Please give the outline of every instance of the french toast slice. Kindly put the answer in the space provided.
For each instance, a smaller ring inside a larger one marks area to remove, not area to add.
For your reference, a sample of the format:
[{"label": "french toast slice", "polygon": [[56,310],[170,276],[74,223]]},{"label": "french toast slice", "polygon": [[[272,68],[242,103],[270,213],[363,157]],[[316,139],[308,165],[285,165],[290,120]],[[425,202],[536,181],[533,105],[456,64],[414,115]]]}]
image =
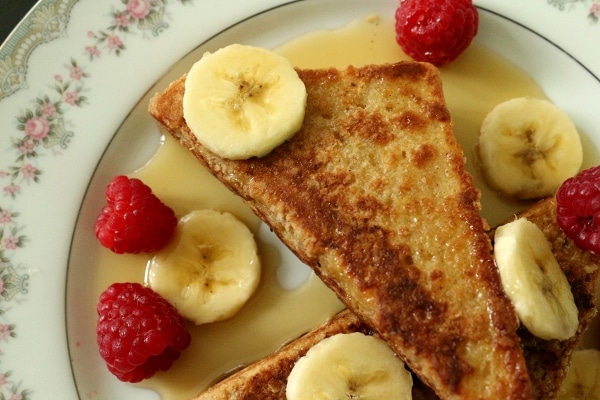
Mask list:
[{"label": "french toast slice", "polygon": [[240,370],[214,385],[193,400],[225,399],[234,400],[270,399],[275,400],[279,399],[286,400],[286,391],[287,379],[296,361],[305,354],[310,348],[324,339],[339,333],[361,332],[370,335],[374,333],[370,327],[349,310],[345,309],[321,325],[302,336],[290,342],[274,353]]},{"label": "french toast slice", "polygon": [[[537,399],[550,399],[555,397],[566,375],[571,359],[572,353],[580,341],[583,334],[588,328],[592,320],[597,315],[596,295],[597,285],[600,273],[600,256],[580,249],[565,234],[556,222],[556,199],[552,197],[541,201],[524,211],[519,216],[525,218],[534,223],[540,228],[550,243],[553,252],[571,287],[578,310],[579,326],[575,336],[564,341],[554,340],[543,340],[534,336],[523,326],[519,326],[518,333],[520,337],[529,373]],[[489,237],[493,237],[493,229]]]},{"label": "french toast slice", "polygon": [[[539,339],[532,335],[522,325],[518,331],[523,343],[526,361],[536,399],[542,400],[554,398],[566,374],[572,353],[597,312],[595,295],[597,282],[600,271],[600,256],[578,249],[558,226],[555,217],[556,204],[553,198],[548,198],[535,204],[520,215],[534,223],[541,229],[552,246],[553,252],[570,283],[579,312],[579,327],[575,336],[565,341]],[[326,337],[340,333],[361,332],[365,334],[373,334],[371,328],[350,311],[346,309],[309,333],[291,342],[275,353],[231,375],[204,391],[193,400],[229,399],[233,400],[250,399],[273,400],[286,400],[285,391],[288,376],[295,362],[313,346]],[[417,379],[414,379],[413,400],[433,400],[438,399],[434,392]]]},{"label": "french toast slice", "polygon": [[429,64],[412,62],[401,63],[344,69],[297,70],[309,93],[304,124],[298,133],[265,157],[234,161],[221,158],[201,145],[185,123],[182,107],[185,75],[150,100],[149,112],[159,122],[225,185],[243,198],[252,209],[305,264],[309,265],[346,306],[378,333],[418,376],[443,399],[532,399],[533,394],[517,331],[518,321],[511,304],[504,294],[480,213],[479,194],[465,168],[464,155],[453,133],[450,115],[445,104],[438,70]]},{"label": "french toast slice", "polygon": [[[305,355],[308,350],[322,340],[333,335],[343,333],[361,332],[367,335],[377,335],[369,326],[348,309],[345,309],[324,323],[302,336],[292,341],[270,355],[238,371],[215,384],[192,400],[286,400],[286,391],[287,379],[296,361]],[[438,398],[431,389],[415,378],[412,393],[413,400],[432,400]]]}]

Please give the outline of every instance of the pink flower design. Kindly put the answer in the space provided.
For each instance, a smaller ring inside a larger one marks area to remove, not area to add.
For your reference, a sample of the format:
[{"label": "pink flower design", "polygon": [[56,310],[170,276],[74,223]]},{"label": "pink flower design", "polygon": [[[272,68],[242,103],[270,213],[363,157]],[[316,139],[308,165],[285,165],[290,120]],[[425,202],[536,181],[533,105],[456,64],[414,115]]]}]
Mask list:
[{"label": "pink flower design", "polygon": [[120,27],[121,28],[125,28],[130,24],[131,16],[130,14],[124,12],[115,15],[114,18],[116,26]]},{"label": "pink flower design", "polygon": [[98,46],[86,46],[85,49],[89,56],[92,57],[101,55],[100,54],[100,50],[96,47]]},{"label": "pink flower design", "polygon": [[25,155],[31,154],[34,152],[35,148],[35,144],[33,141],[29,140],[24,140],[19,147],[19,150],[20,154]]},{"label": "pink flower design", "polygon": [[9,185],[4,187],[3,190],[6,194],[13,195],[18,192],[20,191],[20,186],[13,183],[12,183]]},{"label": "pink flower design", "polygon": [[41,110],[42,115],[46,117],[51,117],[56,114],[56,108],[54,104],[49,102],[42,104],[40,108]]},{"label": "pink flower design", "polygon": [[123,47],[123,43],[121,39],[118,35],[109,35],[107,39],[108,48],[112,50],[118,50],[122,48]]},{"label": "pink flower design", "polygon": [[21,394],[15,393],[13,394],[12,394],[10,398],[7,400],[23,400],[23,396]]},{"label": "pink flower design", "polygon": [[69,73],[70,78],[76,81],[80,81],[83,76],[83,72],[82,69],[78,66],[72,66],[70,69],[70,75]]},{"label": "pink flower design", "polygon": [[34,140],[38,140],[42,139],[46,137],[50,131],[50,123],[45,117],[41,116],[34,116],[27,121],[25,125],[25,132],[27,136]]},{"label": "pink flower design", "polygon": [[91,30],[90,29],[87,33],[87,36],[91,38],[95,38],[96,36],[96,34]]},{"label": "pink flower design", "polygon": [[0,374],[0,387],[4,386],[7,382],[6,375],[4,374]]},{"label": "pink flower design", "polygon": [[22,166],[20,170],[22,175],[25,179],[31,179],[35,177],[38,169],[34,166],[30,164],[26,164]]},{"label": "pink flower design", "polygon": [[62,80],[63,80],[61,75],[60,74],[56,74],[55,76],[54,74],[54,79],[58,82],[62,82]]},{"label": "pink flower design", "polygon": [[6,340],[10,335],[10,325],[6,324],[0,324],[0,340]]},{"label": "pink flower design", "polygon": [[79,98],[80,98],[78,93],[74,91],[70,91],[65,93],[65,102],[70,105],[73,106],[75,106],[79,100]]},{"label": "pink flower design", "polygon": [[149,0],[129,0],[127,4],[127,10],[133,18],[137,19],[141,19],[146,17],[150,13],[152,6]]},{"label": "pink flower design", "polygon": [[[6,210],[2,210],[1,212],[0,210],[0,224],[7,224],[11,222],[12,222],[12,213]],[[0,294],[2,291],[0,287],[0,289]]]},{"label": "pink flower design", "polygon": [[13,250],[17,249],[18,242],[18,238],[14,235],[9,235],[11,236],[6,237],[3,239],[4,247],[5,249],[9,250]]},{"label": "pink flower design", "polygon": [[600,3],[593,3],[590,7],[589,11],[591,15],[597,18],[600,18]]}]

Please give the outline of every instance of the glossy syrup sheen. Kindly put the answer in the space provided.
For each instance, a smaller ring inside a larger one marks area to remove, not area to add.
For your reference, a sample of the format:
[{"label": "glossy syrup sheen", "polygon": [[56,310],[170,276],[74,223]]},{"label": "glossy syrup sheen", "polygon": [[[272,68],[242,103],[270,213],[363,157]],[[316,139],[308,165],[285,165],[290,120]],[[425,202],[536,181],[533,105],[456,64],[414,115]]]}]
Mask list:
[{"label": "glossy syrup sheen", "polygon": [[[284,289],[277,280],[278,270],[289,256],[281,252],[281,248],[269,240],[259,241],[259,251],[263,265],[262,281],[257,292],[238,315],[227,321],[196,327],[190,326],[193,337],[192,344],[169,371],[158,374],[140,385],[157,390],[165,400],[178,400],[189,399],[216,380],[233,370],[269,354],[286,342],[319,324],[343,306],[313,274],[296,289]],[[479,125],[486,114],[497,104],[512,97],[525,96],[545,97],[541,88],[526,74],[502,58],[475,42],[459,59],[441,69],[446,99],[453,118],[456,134],[467,157],[468,167],[482,192],[483,213],[491,225],[501,222],[525,205],[500,200],[494,192],[487,188],[476,167],[475,146]],[[261,226],[260,222],[241,201],[218,182],[170,137],[166,137],[160,149],[148,164],[131,174],[144,180],[163,201],[172,206],[179,217],[197,208],[211,208],[233,212],[257,234]],[[298,68],[311,68],[344,67],[351,64],[356,66],[409,60],[395,43],[393,21],[373,16],[368,16],[338,30],[314,32],[283,45],[275,51],[285,56]],[[147,256],[115,255],[107,251],[99,250],[98,294],[114,281],[143,281]]]}]

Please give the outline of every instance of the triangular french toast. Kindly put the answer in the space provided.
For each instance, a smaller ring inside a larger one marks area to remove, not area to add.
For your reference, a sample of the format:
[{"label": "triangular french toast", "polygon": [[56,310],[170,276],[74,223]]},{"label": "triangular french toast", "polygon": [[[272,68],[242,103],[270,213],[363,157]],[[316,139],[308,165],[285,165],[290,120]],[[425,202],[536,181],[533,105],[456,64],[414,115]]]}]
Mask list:
[{"label": "triangular french toast", "polygon": [[[286,391],[287,379],[296,361],[305,355],[309,349],[327,337],[342,333],[360,332],[369,335],[375,334],[371,328],[347,308],[306,334],[292,341],[270,355],[238,371],[212,386],[192,400],[286,400]],[[438,398],[431,389],[415,378],[412,390],[412,400],[437,400]]]},{"label": "triangular french toast", "polygon": [[[552,250],[571,286],[579,313],[579,327],[575,336],[567,340],[561,341],[539,339],[529,333],[526,328],[520,327],[518,332],[522,340],[529,373],[531,377],[535,398],[541,400],[554,398],[564,378],[570,362],[572,352],[597,313],[595,295],[597,282],[600,271],[600,256],[577,248],[557,225],[555,215],[556,205],[553,198],[548,198],[535,204],[520,215],[539,226],[552,246]],[[320,326],[286,345],[275,353],[227,377],[202,393],[193,400],[229,399],[233,400],[250,399],[273,400],[285,400],[287,378],[296,361],[301,357],[313,346],[326,337],[341,333],[361,332],[367,334],[373,334],[371,328],[350,311],[346,309]],[[437,400],[437,396],[416,378],[413,387],[413,400]]]},{"label": "triangular french toast", "polygon": [[354,68],[297,71],[309,94],[303,127],[295,136],[263,158],[235,161],[224,159],[209,151],[200,144],[185,123],[182,107],[185,77],[181,78],[150,100],[149,112],[219,179],[242,198],[271,227],[281,240],[333,290],[344,304],[380,335],[420,378],[443,399],[532,399],[533,394],[517,330],[518,320],[503,290],[483,221],[479,214],[479,193],[465,169],[464,155],[454,136],[437,69],[428,64],[411,62]]}]

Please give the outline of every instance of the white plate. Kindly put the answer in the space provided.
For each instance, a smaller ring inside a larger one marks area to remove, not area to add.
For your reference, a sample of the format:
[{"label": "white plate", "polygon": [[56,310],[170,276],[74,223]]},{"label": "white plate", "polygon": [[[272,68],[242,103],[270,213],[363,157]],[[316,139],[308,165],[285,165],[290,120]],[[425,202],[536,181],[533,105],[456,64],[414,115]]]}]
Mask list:
[{"label": "white plate", "polygon": [[[71,333],[95,318],[86,313],[86,290],[91,284],[85,269],[86,235],[83,228],[93,219],[94,200],[83,201],[86,193],[101,193],[100,184],[116,173],[128,171],[143,162],[157,146],[158,130],[143,112],[147,92],[157,81],[165,82],[181,74],[190,65],[184,56],[201,45],[210,49],[233,41],[272,47],[313,29],[338,27],[368,13],[392,14],[398,0],[309,0],[290,2],[283,0],[230,0],[226,1],[172,0],[153,1],[149,9],[145,0],[131,0],[128,29],[115,29],[115,14],[126,14],[128,1],[62,0],[41,0],[0,49],[0,255],[0,399],[74,399],[155,398],[154,394],[137,390],[108,377],[94,354],[87,361],[71,363],[69,349],[92,349],[95,338],[82,339]],[[500,53],[530,73],[545,90],[549,97],[572,116],[584,137],[587,165],[598,162],[600,114],[600,53],[596,49],[600,31],[600,1],[536,0],[513,2],[502,0],[480,0],[481,24],[477,41]],[[94,374],[81,374],[78,368],[88,368]],[[74,372],[82,378],[75,384]]]}]

